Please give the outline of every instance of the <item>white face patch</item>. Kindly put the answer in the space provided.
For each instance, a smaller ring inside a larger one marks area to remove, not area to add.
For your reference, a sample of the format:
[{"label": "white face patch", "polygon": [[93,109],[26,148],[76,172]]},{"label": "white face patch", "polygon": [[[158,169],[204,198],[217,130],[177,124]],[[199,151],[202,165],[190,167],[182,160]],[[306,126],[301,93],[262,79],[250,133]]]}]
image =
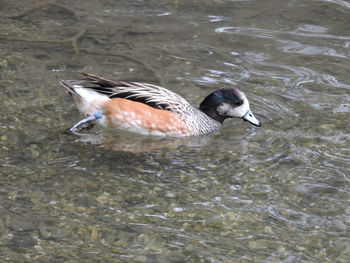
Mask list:
[{"label": "white face patch", "polygon": [[220,104],[217,108],[218,113],[222,116],[227,116],[229,111],[233,108],[232,107],[230,104],[226,103],[221,103],[223,104]]},{"label": "white face patch", "polygon": [[249,103],[249,102],[246,97],[242,93],[243,104],[239,106],[235,107],[230,104],[226,103],[223,103],[219,106],[217,108],[218,113],[222,116],[233,117],[241,118],[242,117],[250,110]]}]

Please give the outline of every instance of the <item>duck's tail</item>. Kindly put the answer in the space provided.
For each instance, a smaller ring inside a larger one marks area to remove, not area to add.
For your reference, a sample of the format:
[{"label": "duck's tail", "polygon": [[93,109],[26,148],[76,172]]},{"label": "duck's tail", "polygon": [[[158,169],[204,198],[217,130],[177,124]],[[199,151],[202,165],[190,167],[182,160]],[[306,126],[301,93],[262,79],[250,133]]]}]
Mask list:
[{"label": "duck's tail", "polygon": [[84,85],[79,85],[79,82],[72,81],[66,80],[62,80],[61,79],[60,84],[66,88],[70,94],[72,94],[79,111],[85,115],[89,115],[99,111],[104,102],[105,102],[110,99],[107,96],[87,87],[82,86]]},{"label": "duck's tail", "polygon": [[68,90],[70,94],[75,95],[81,97],[81,96],[76,90],[77,86],[78,88],[79,86],[73,84],[66,80],[61,80],[59,83],[63,86]]}]

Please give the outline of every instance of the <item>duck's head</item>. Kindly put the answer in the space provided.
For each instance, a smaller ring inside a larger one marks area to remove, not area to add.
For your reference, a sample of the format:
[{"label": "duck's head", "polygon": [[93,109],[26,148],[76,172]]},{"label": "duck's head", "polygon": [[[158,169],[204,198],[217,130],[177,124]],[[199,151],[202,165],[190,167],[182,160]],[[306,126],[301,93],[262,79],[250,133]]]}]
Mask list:
[{"label": "duck's head", "polygon": [[256,126],[261,126],[260,122],[253,114],[250,109],[249,102],[244,93],[237,89],[228,88],[224,88],[215,91],[208,95],[202,102],[199,107],[200,110],[212,118],[216,120],[221,123],[227,118],[243,118],[243,120],[247,121]]}]

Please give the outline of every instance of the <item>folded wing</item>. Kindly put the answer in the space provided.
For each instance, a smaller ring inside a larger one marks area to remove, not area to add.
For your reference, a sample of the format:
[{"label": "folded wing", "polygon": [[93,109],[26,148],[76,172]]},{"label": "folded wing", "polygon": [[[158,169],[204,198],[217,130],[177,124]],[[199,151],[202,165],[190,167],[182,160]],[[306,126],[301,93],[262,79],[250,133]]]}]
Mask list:
[{"label": "folded wing", "polygon": [[143,103],[154,108],[165,110],[181,114],[183,112],[184,108],[191,107],[189,103],[181,96],[162,87],[150,84],[137,82],[132,82],[114,81],[103,78],[90,74],[82,73],[85,77],[83,84],[78,83],[85,88],[91,89],[106,95],[110,98],[122,98]]}]

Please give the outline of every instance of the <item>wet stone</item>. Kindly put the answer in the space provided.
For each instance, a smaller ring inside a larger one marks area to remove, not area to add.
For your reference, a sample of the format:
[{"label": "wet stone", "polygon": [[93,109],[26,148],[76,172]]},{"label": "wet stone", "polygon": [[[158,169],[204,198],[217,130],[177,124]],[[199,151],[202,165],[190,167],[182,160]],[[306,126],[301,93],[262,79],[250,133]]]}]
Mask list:
[{"label": "wet stone", "polygon": [[166,262],[179,263],[186,262],[186,256],[184,255],[182,250],[177,250],[179,251],[174,251],[157,257],[158,262],[163,263],[163,262],[166,263]]},{"label": "wet stone", "polygon": [[38,229],[39,223],[38,224],[38,220],[36,217],[22,216],[12,216],[10,220],[9,228],[12,230],[19,231],[30,231]]},{"label": "wet stone", "polygon": [[140,263],[146,263],[148,262],[148,258],[147,257],[143,255],[140,255],[138,256],[133,259],[135,261],[133,262]]},{"label": "wet stone", "polygon": [[340,220],[336,220],[333,222],[333,226],[336,228],[341,231],[346,230],[347,230],[347,226]]},{"label": "wet stone", "polygon": [[11,240],[9,247],[11,250],[15,250],[15,251],[19,250],[23,248],[32,247],[36,245],[37,243],[37,241],[28,234],[30,233],[24,232],[19,232],[15,234]]}]

